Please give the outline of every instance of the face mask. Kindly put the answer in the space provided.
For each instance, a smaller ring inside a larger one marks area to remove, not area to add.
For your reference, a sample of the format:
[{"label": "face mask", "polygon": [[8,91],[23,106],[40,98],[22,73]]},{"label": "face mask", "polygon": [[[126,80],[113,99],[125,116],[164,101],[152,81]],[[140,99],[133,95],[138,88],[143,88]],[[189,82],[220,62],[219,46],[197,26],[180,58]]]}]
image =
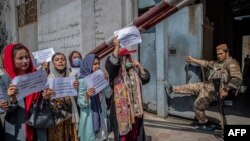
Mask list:
[{"label": "face mask", "polygon": [[125,68],[128,69],[132,68],[133,66],[134,65],[130,62],[126,62],[128,63],[125,63]]},{"label": "face mask", "polygon": [[74,67],[80,67],[80,65],[81,59],[79,58],[75,58],[77,59],[73,59],[73,63]]}]

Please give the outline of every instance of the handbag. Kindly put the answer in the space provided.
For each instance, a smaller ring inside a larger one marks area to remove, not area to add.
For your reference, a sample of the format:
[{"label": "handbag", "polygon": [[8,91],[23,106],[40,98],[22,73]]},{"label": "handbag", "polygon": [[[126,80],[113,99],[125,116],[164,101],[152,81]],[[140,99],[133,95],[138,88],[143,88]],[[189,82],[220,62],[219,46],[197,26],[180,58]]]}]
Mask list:
[{"label": "handbag", "polygon": [[53,113],[50,106],[50,102],[45,100],[42,100],[41,104],[39,106],[39,100],[42,94],[39,94],[39,96],[35,103],[33,103],[29,116],[26,122],[27,125],[31,127],[41,129],[45,129],[55,125]]}]

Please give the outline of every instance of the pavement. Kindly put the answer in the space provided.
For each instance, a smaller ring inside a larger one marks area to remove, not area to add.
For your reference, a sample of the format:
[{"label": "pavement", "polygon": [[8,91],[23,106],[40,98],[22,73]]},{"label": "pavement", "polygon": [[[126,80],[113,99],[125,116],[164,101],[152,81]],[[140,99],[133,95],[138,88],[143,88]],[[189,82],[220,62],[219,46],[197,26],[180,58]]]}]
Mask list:
[{"label": "pavement", "polygon": [[[162,118],[154,114],[144,111],[144,122],[145,130],[147,137],[148,141],[223,141],[223,132],[220,128],[213,131],[205,131],[194,128],[193,124],[196,120],[183,118],[171,115],[167,116],[166,118]],[[232,125],[250,125],[250,101],[249,103],[250,98],[250,94],[239,94],[233,101],[233,106],[225,106],[224,109],[226,117],[227,124]],[[220,117],[217,108],[213,106],[207,110],[206,113],[208,116],[209,120],[219,125],[220,123]],[[113,134],[111,133],[109,137],[111,141],[113,140]]]}]

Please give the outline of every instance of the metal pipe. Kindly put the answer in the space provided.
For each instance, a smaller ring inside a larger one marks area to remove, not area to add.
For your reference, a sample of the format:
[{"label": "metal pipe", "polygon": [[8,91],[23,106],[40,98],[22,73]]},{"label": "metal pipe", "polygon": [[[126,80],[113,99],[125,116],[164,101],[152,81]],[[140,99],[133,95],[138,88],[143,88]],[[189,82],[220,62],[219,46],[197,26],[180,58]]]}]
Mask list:
[{"label": "metal pipe", "polygon": [[155,18],[145,23],[140,27],[139,28],[140,31],[145,31],[152,27],[163,20],[179,10],[180,9],[192,3],[195,0],[185,0],[179,3],[175,6],[170,9],[166,12]]},{"label": "metal pipe", "polygon": [[[152,27],[163,20],[171,15],[180,9],[188,5],[195,0],[164,0],[162,1],[154,7],[149,10],[149,11],[145,13],[141,16],[136,19],[131,23],[128,26],[134,25],[138,27],[139,27],[140,32],[144,32],[146,30]],[[97,54],[100,58],[102,58],[104,57],[113,51],[113,45],[112,41],[116,37],[112,36],[110,38],[102,43],[89,53]]]},{"label": "metal pipe", "polygon": [[105,57],[105,56],[109,54],[113,51],[115,47],[113,46],[109,48],[105,51],[100,54],[98,54],[98,57],[101,59]]},{"label": "metal pipe", "polygon": [[[141,16],[137,18],[131,23],[126,26],[129,26],[134,25],[138,27],[142,25],[143,23],[148,21],[153,18],[157,17],[158,14],[164,12],[168,10],[175,4],[181,1],[182,0],[164,0],[149,10]],[[88,53],[95,54],[101,54],[101,52],[105,51],[105,49],[112,46],[112,42],[114,38],[114,36],[111,36],[110,38],[99,45],[93,50]]]},{"label": "metal pipe", "polygon": [[167,11],[169,9],[177,3],[178,3],[182,0],[164,0],[162,1],[152,8],[139,17],[133,21],[133,25],[137,27],[141,26],[143,24],[152,18],[158,15],[159,15],[159,13],[163,11]]}]

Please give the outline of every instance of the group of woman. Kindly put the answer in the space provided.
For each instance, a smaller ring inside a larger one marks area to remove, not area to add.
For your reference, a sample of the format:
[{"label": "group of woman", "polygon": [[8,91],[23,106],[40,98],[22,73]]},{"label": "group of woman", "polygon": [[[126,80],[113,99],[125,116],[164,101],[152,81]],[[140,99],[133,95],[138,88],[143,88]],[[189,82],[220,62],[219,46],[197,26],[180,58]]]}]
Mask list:
[{"label": "group of woman", "polygon": [[[76,51],[72,52],[69,57],[70,67],[67,66],[67,61],[66,56],[62,53],[56,53],[53,55],[50,63],[44,63],[40,69],[45,69],[49,78],[66,77],[75,77],[76,79],[72,84],[78,93],[77,97],[70,96],[52,99],[51,97],[56,94],[53,89],[47,88],[40,92],[36,92],[18,101],[16,97],[18,94],[18,87],[10,82],[17,76],[31,73],[37,71],[32,62],[31,56],[28,49],[23,44],[11,44],[5,47],[2,54],[4,73],[0,78],[0,86],[3,99],[0,99],[0,108],[4,110],[4,115],[3,124],[0,124],[0,130],[1,140],[10,141],[87,141],[108,140],[107,119],[107,106],[106,101],[108,98],[111,102],[111,115],[112,126],[115,136],[115,140],[120,141],[141,141],[145,140],[145,135],[143,127],[143,114],[141,88],[141,84],[147,83],[150,77],[148,72],[141,66],[139,62],[132,60],[131,55],[134,51],[130,51],[126,49],[120,49],[119,43],[119,39],[114,39],[115,50],[111,56],[106,61],[106,69],[108,73],[103,76],[110,81],[110,85],[97,94],[95,92],[95,88],[88,87],[84,78],[94,72],[100,69],[100,59],[94,54],[87,54],[83,59],[80,53]],[[60,119],[55,118],[55,125],[47,129],[36,129],[28,126],[26,122],[30,113],[33,103],[37,100],[39,96],[45,101],[49,101],[52,111],[60,111],[64,116]]]}]

